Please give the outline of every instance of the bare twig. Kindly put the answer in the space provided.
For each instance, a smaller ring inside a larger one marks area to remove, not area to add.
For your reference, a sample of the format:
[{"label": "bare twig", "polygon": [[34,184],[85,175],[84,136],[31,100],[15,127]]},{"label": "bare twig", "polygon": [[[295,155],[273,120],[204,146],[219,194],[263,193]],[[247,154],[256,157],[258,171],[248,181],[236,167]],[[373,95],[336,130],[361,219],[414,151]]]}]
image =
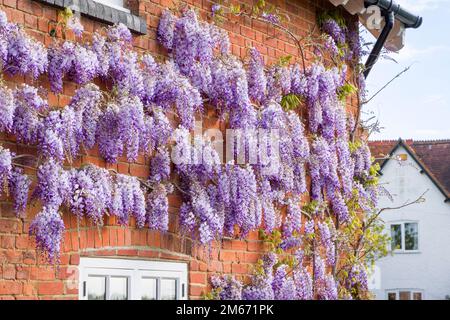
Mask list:
[{"label": "bare twig", "polygon": [[370,102],[372,100],[380,93],[385,89],[393,82],[398,78],[409,70],[412,66],[412,64],[411,64],[396,75],[389,81],[383,86],[373,95],[368,99],[360,103],[362,104],[366,104]]},{"label": "bare twig", "polygon": [[421,203],[425,201],[424,195],[430,190],[428,189],[422,193],[418,198],[413,201],[409,202],[408,201],[406,202],[402,205],[394,207],[386,207],[379,210],[375,216],[375,218],[379,216],[383,211],[390,210],[397,210],[402,208],[407,207],[411,205]]}]

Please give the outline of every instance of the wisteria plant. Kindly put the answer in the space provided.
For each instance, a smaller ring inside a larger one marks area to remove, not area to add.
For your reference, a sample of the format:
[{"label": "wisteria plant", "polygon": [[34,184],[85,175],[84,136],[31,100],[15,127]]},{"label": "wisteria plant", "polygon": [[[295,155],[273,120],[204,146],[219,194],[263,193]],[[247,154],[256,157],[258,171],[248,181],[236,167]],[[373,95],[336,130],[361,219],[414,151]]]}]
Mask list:
[{"label": "wisteria plant", "polygon": [[[37,248],[46,254],[49,261],[58,261],[64,228],[61,212],[66,209],[80,219],[86,218],[101,227],[104,215],[115,215],[120,224],[127,225],[132,217],[136,225],[166,232],[169,228],[169,194],[177,192],[183,201],[179,213],[180,230],[199,244],[209,246],[215,240],[227,236],[244,238],[252,231],[261,230],[261,238],[271,244],[271,251],[258,263],[250,284],[229,276],[218,276],[212,279],[213,291],[207,297],[225,299],[342,299],[367,297],[367,265],[381,250],[386,240],[380,234],[380,225],[372,214],[377,204],[377,178],[366,142],[355,136],[355,114],[346,112],[345,101],[360,86],[348,75],[356,70],[360,49],[354,29],[330,17],[319,21],[324,35],[316,40],[320,51],[312,61],[306,61],[301,40],[282,24],[288,18],[262,0],[250,8],[213,4],[211,13],[214,23],[202,22],[194,10],[187,6],[162,12],[156,37],[168,54],[166,61],[158,62],[149,54],[140,55],[132,47],[132,34],[122,23],[94,33],[91,41],[83,40],[83,27],[68,10],[61,16],[63,20],[51,31],[55,41],[47,48],[27,35],[20,26],[8,22],[4,13],[0,11],[0,64],[3,74],[22,74],[49,79],[51,91],[57,94],[63,91],[66,81],[75,82],[79,87],[68,105],[60,108],[49,104],[41,87],[26,85],[9,88],[2,82],[0,88],[0,131],[13,134],[19,142],[37,147],[36,162],[37,187],[30,191],[31,179],[24,173],[21,157],[0,146],[0,191],[6,191],[13,197],[16,214],[23,217],[29,199],[39,202],[42,208],[30,225],[30,234],[35,237]],[[243,60],[231,54],[228,34],[218,23],[225,14],[250,17],[288,33],[299,50],[299,62],[288,56],[268,67],[256,48],[249,48],[247,58]],[[224,164],[210,141],[197,136],[192,142],[191,131],[208,106],[212,107],[226,127],[241,133],[244,152],[256,161],[242,164],[236,158]],[[142,154],[150,159],[150,176],[145,180],[88,164],[74,169],[73,161],[95,145],[107,163],[114,163],[124,156],[132,163]],[[279,156],[275,157],[271,138],[254,141],[250,133],[258,130],[279,132]],[[75,41],[58,37],[58,27],[72,30],[76,37]],[[328,65],[322,55],[329,55],[334,64]],[[102,82],[104,90],[94,84],[94,80]],[[169,158],[175,152],[179,161]]]}]

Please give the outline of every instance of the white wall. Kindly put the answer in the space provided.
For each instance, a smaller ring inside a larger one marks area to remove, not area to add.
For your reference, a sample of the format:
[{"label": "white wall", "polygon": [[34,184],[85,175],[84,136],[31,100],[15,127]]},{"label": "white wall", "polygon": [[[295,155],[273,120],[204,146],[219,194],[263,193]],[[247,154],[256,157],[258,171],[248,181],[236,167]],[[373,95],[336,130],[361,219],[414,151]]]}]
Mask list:
[{"label": "white wall", "polygon": [[[373,290],[377,299],[387,299],[386,291],[390,289],[418,289],[423,290],[423,299],[445,299],[445,295],[450,295],[450,203],[444,203],[445,197],[432,182],[425,173],[420,173],[420,166],[409,156],[402,166],[395,160],[389,160],[383,168],[380,183],[387,183],[386,188],[394,194],[394,203],[385,197],[380,198],[380,208],[400,205],[416,199],[420,194],[429,189],[425,196],[427,201],[397,210],[389,210],[382,213],[381,217],[386,223],[386,231],[389,232],[389,223],[408,220],[418,222],[419,244],[419,250],[415,253],[393,253],[379,260],[375,265],[379,270],[377,289]],[[401,147],[396,150],[395,154],[407,154],[405,148]]]}]

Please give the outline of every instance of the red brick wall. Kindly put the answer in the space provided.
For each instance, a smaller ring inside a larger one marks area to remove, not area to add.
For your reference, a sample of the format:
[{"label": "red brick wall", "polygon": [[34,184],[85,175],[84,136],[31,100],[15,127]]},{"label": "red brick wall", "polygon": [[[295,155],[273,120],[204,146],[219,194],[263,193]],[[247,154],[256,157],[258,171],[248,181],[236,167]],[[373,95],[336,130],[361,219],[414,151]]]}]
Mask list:
[{"label": "red brick wall", "polygon": [[[197,298],[206,291],[209,275],[216,272],[232,273],[242,277],[252,272],[252,266],[264,250],[264,244],[259,241],[257,232],[252,232],[246,240],[225,239],[219,244],[213,245],[211,252],[197,246],[188,238],[183,239],[177,232],[177,212],[181,201],[175,196],[170,197],[170,231],[164,234],[146,229],[136,229],[132,224],[128,227],[117,226],[113,217],[105,219],[105,226],[100,229],[83,220],[78,225],[74,216],[68,213],[64,214],[66,230],[62,247],[61,263],[59,268],[44,263],[35,250],[34,240],[28,236],[28,227],[31,220],[38,211],[39,207],[32,207],[28,210],[26,219],[17,219],[13,213],[10,200],[4,196],[0,200],[0,299],[78,299],[78,286],[68,279],[77,279],[77,266],[81,256],[122,257],[144,259],[181,260],[189,263],[189,298]],[[279,38],[273,38],[274,29],[263,23],[246,19],[233,18],[222,26],[229,31],[233,54],[244,57],[249,47],[256,46],[264,56],[266,63],[270,63],[287,54],[297,56],[297,51],[295,47],[284,34],[277,32]],[[0,0],[0,8],[6,12],[9,20],[25,25],[27,32],[48,45],[51,41],[49,34],[49,21],[57,19],[58,9],[29,0]],[[304,35],[315,27],[317,11],[333,7],[325,0],[271,0],[290,16],[290,29],[300,35]],[[166,55],[165,50],[156,42],[156,29],[162,8],[173,5],[170,0],[133,0],[133,12],[138,7],[139,15],[146,18],[148,29],[147,36],[135,36],[134,43],[136,49],[148,51],[155,55]],[[136,163],[128,163],[123,158],[116,164],[107,166],[120,172],[146,178],[149,172],[149,163],[142,155]],[[74,84],[65,82],[62,95],[48,94],[49,105],[64,106],[68,103],[76,88]],[[34,153],[33,149],[16,143],[13,136],[0,136],[0,142],[6,147],[19,153]],[[89,162],[103,167],[107,164],[99,156],[98,150],[95,149],[80,157],[74,165]],[[192,0],[186,2],[200,9],[201,14],[205,20],[212,4],[209,1]],[[82,22],[88,35],[104,25],[83,16]],[[20,76],[4,78],[9,85],[32,81]],[[49,89],[49,85],[45,78],[41,78],[34,84]],[[220,125],[212,116],[207,122],[209,127]],[[349,105],[354,105],[355,101],[349,100]],[[252,1],[242,1],[248,5]]]}]

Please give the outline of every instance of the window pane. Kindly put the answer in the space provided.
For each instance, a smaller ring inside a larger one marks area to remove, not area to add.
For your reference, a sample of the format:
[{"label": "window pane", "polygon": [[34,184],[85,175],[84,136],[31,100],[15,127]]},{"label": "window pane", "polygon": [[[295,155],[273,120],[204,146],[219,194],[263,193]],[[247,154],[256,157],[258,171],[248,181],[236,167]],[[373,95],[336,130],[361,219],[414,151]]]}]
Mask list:
[{"label": "window pane", "polygon": [[411,292],[409,291],[400,291],[399,294],[400,300],[411,300]]},{"label": "window pane", "polygon": [[126,277],[111,277],[110,280],[110,287],[109,285],[110,293],[110,300],[127,300],[128,298],[128,278]]},{"label": "window pane", "polygon": [[405,223],[405,250],[418,250],[418,224],[416,223]]},{"label": "window pane", "polygon": [[175,300],[176,298],[176,279],[161,279],[161,292],[160,299],[163,300]]},{"label": "window pane", "polygon": [[391,250],[402,249],[401,227],[401,226],[402,225],[396,224],[398,225],[391,225]]},{"label": "window pane", "polygon": [[108,5],[112,5],[119,6],[123,7],[124,1],[122,0],[94,0],[97,2],[102,3]]},{"label": "window pane", "polygon": [[157,279],[153,278],[142,278],[140,282],[141,290],[142,294],[141,296],[141,300],[156,300],[157,298]]},{"label": "window pane", "polygon": [[396,300],[396,293],[394,292],[390,292],[392,293],[388,293],[388,300]]},{"label": "window pane", "polygon": [[106,298],[106,277],[100,276],[88,276],[87,285],[88,296],[88,300],[105,300]]},{"label": "window pane", "polygon": [[422,300],[422,293],[420,292],[415,292],[413,295],[413,300]]}]

